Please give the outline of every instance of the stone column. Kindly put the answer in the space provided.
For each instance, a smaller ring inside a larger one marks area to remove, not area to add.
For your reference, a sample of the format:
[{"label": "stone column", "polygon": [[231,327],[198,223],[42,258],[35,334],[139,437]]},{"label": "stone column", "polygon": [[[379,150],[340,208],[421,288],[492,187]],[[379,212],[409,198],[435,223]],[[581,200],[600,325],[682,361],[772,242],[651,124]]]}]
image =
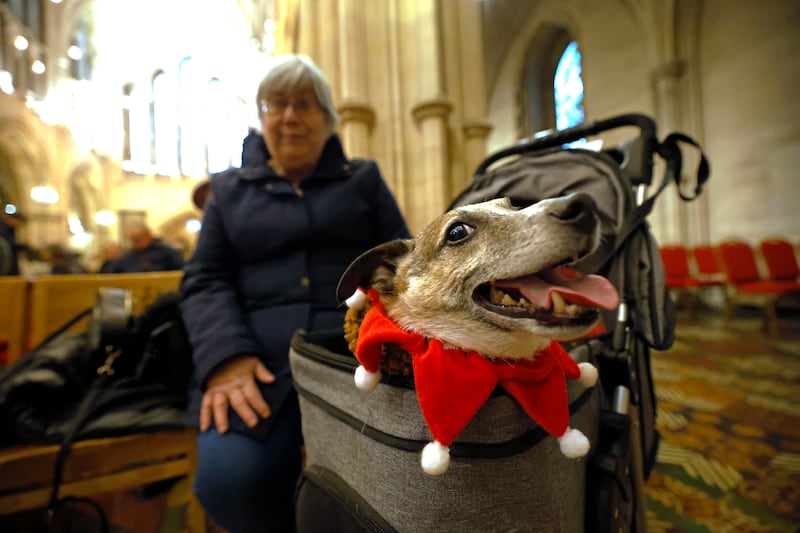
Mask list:
[{"label": "stone column", "polygon": [[340,124],[339,129],[343,144],[346,148],[349,157],[371,157],[371,153],[369,139],[371,130],[375,122],[375,113],[371,106],[365,102],[360,102],[355,99],[347,99],[340,103],[337,109],[340,117]]},{"label": "stone column", "polygon": [[448,158],[448,115],[454,107],[445,95],[443,77],[442,53],[437,26],[437,2],[429,1],[415,3],[416,36],[415,40],[416,64],[419,75],[417,79],[417,100],[412,106],[412,116],[419,132],[418,162],[415,167],[421,169],[420,173],[408,176],[408,191],[412,201],[408,214],[413,231],[420,229],[443,211],[447,204],[447,185],[449,181],[450,169]]},{"label": "stone column", "polygon": [[315,34],[316,45],[311,56],[325,74],[330,84],[335,102],[339,102],[342,96],[340,89],[340,82],[341,70],[339,50],[341,46],[342,37],[346,34],[346,30],[338,23],[339,16],[338,11],[340,6],[349,2],[351,0],[316,0],[315,25],[311,31]]},{"label": "stone column", "polygon": [[[684,61],[674,60],[660,64],[651,74],[655,98],[656,121],[658,130],[659,140],[663,139],[668,133],[681,130],[681,82],[686,70]],[[686,222],[686,207],[680,199],[674,187],[670,186],[661,195],[656,204],[653,228],[660,243],[680,243],[689,244]],[[653,188],[659,184],[654,181]],[[656,175],[656,180],[661,178]],[[657,169],[663,168],[657,165]]]},{"label": "stone column", "polygon": [[445,98],[439,97],[419,102],[412,108],[412,115],[420,133],[421,150],[419,154],[421,158],[420,166],[422,170],[419,176],[411,176],[410,181],[415,182],[411,188],[415,207],[412,220],[419,230],[443,211],[447,204],[446,189],[447,177],[449,173],[447,138],[447,118],[453,106]]},{"label": "stone column", "polygon": [[340,72],[339,86],[340,90],[340,104],[338,109],[341,119],[339,130],[344,146],[351,157],[367,157],[371,156],[370,143],[370,133],[375,120],[375,113],[368,101],[368,84],[365,54],[367,50],[365,39],[366,28],[364,19],[366,7],[363,0],[338,0],[339,39],[338,43]]},{"label": "stone column", "polygon": [[[486,156],[486,140],[491,130],[491,126],[486,119],[487,107],[483,58],[483,43],[480,7],[480,2],[461,2],[458,4],[460,21],[459,30],[459,49],[462,60],[462,68],[460,69],[463,113],[464,156],[467,173],[466,180],[470,179],[474,171]],[[466,60],[470,61],[468,67],[464,67]]]},{"label": "stone column", "polygon": [[299,28],[297,39],[297,48],[294,52],[314,57],[317,47],[316,37],[318,29],[316,26],[317,2],[314,0],[299,0],[298,12]]}]

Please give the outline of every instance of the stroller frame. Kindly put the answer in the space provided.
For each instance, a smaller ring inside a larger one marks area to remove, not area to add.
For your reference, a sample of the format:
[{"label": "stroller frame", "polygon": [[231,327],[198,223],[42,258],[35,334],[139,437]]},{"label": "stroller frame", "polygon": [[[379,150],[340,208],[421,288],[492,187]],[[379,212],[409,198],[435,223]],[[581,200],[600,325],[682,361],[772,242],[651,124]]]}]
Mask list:
[{"label": "stroller frame", "polygon": [[[514,203],[529,203],[574,191],[560,189],[558,170],[572,158],[600,173],[594,183],[601,187],[609,184],[618,202],[600,220],[611,220],[597,251],[575,265],[578,270],[606,275],[620,292],[620,308],[602,314],[606,333],[565,346],[576,360],[593,362],[599,368],[600,384],[590,391],[570,390],[572,416],[586,424],[593,448],[584,462],[555,466],[549,439],[541,440],[541,428],[518,425],[514,416],[515,403],[508,397],[494,395],[452,448],[453,470],[434,483],[420,476],[416,455],[430,438],[419,414],[412,381],[388,375],[366,402],[346,387],[357,364],[334,332],[296,333],[289,355],[301,404],[308,457],[306,472],[298,487],[298,530],[311,531],[322,526],[358,528],[374,531],[525,530],[646,531],[644,484],[655,461],[658,445],[649,350],[669,348],[674,338],[675,311],[664,281],[658,246],[645,221],[658,195],[674,180],[683,199],[689,200],[682,190],[682,143],[697,144],[684,134],[672,134],[659,143],[653,119],[633,113],[586,124],[526,141],[490,155],[478,168],[471,183],[447,209],[509,195]],[[621,127],[637,127],[639,136],[601,153],[561,148],[567,143]],[[498,471],[507,476],[494,485],[507,493],[488,503],[487,494],[465,494],[481,490],[474,478],[489,478]],[[648,198],[656,154],[667,162],[663,180]],[[482,441],[482,436],[495,431],[499,412],[511,427],[500,440]],[[472,505],[487,505],[476,514],[438,493],[460,493]],[[694,191],[696,197],[708,176],[708,163],[701,155]],[[533,182],[546,182],[544,195],[531,191]],[[328,514],[308,513],[322,503]],[[541,496],[560,491],[566,495],[563,499]],[[529,505],[528,514],[518,512],[518,505]],[[523,503],[514,499],[517,493],[526,494]],[[493,508],[508,500],[507,509]],[[584,513],[574,512],[582,504]]]}]

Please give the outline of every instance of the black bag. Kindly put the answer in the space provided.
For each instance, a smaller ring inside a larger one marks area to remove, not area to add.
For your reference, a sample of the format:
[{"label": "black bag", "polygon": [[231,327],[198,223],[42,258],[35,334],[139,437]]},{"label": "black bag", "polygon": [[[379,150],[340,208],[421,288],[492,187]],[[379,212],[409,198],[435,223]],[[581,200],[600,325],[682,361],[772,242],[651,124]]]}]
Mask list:
[{"label": "black bag", "polygon": [[[61,444],[54,470],[54,479],[48,511],[51,517],[68,499],[59,499],[58,494],[64,462],[74,441],[91,438],[114,436],[185,427],[188,382],[192,371],[191,349],[181,316],[176,292],[162,295],[137,318],[130,313],[130,293],[123,289],[99,289],[96,305],[74,317],[0,375],[0,427],[4,428],[0,438],[0,446],[20,444]],[[69,328],[89,314],[93,315],[88,330],[77,334],[68,332]],[[104,531],[107,526],[105,517],[99,512]],[[93,501],[85,500],[95,508],[100,509]]]},{"label": "black bag", "polygon": [[[93,401],[85,418],[75,430],[74,440],[184,427],[188,382],[192,369],[191,350],[181,318],[177,294],[169,293],[156,300],[137,319],[125,307],[123,289],[101,289],[95,306],[82,312],[0,374],[0,423],[5,429],[0,437],[0,445],[28,443],[39,444],[61,443],[72,427],[81,404],[91,395]],[[80,333],[67,332],[70,326],[90,313],[92,317],[88,330]]]}]

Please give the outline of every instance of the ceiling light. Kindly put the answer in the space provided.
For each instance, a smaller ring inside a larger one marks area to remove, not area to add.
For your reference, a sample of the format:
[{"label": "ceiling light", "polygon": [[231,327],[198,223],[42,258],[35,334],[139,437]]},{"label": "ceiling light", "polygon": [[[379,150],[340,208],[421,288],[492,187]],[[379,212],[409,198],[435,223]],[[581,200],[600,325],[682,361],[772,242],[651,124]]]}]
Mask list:
[{"label": "ceiling light", "polygon": [[21,35],[19,35],[15,38],[14,43],[14,47],[21,51],[22,51],[27,49],[29,45],[28,39]]},{"label": "ceiling light", "polygon": [[53,187],[47,186],[36,186],[31,189],[31,198],[38,203],[49,204],[54,204],[58,202],[59,198],[59,194]]},{"label": "ceiling light", "polygon": [[106,227],[112,226],[116,221],[116,216],[113,212],[106,210],[102,210],[97,212],[94,216],[94,220],[98,225]]},{"label": "ceiling light", "polygon": [[186,222],[185,226],[186,230],[192,233],[196,233],[200,231],[202,224],[200,220],[196,219],[191,219]]},{"label": "ceiling light", "polygon": [[5,70],[0,70],[0,90],[9,95],[14,93],[13,78],[12,74]]},{"label": "ceiling light", "polygon": [[36,74],[42,74],[45,72],[46,68],[45,64],[41,61],[40,60],[36,60],[32,63],[31,70]]},{"label": "ceiling light", "polygon": [[73,46],[70,46],[67,52],[68,57],[69,57],[74,60],[79,60],[83,57],[83,53],[81,49],[77,46],[75,45],[71,45]]},{"label": "ceiling light", "polygon": [[74,215],[68,216],[68,227],[70,232],[75,235],[86,232],[79,218]]}]

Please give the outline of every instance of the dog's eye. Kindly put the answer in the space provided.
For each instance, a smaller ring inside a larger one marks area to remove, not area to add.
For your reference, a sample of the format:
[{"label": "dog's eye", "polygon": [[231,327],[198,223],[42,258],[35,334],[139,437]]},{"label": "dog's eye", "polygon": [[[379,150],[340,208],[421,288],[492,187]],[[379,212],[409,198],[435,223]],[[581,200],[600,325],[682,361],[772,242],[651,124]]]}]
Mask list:
[{"label": "dog's eye", "polygon": [[474,231],[474,227],[473,227],[461,222],[457,222],[450,226],[447,231],[446,240],[451,243],[459,242],[465,239]]}]

